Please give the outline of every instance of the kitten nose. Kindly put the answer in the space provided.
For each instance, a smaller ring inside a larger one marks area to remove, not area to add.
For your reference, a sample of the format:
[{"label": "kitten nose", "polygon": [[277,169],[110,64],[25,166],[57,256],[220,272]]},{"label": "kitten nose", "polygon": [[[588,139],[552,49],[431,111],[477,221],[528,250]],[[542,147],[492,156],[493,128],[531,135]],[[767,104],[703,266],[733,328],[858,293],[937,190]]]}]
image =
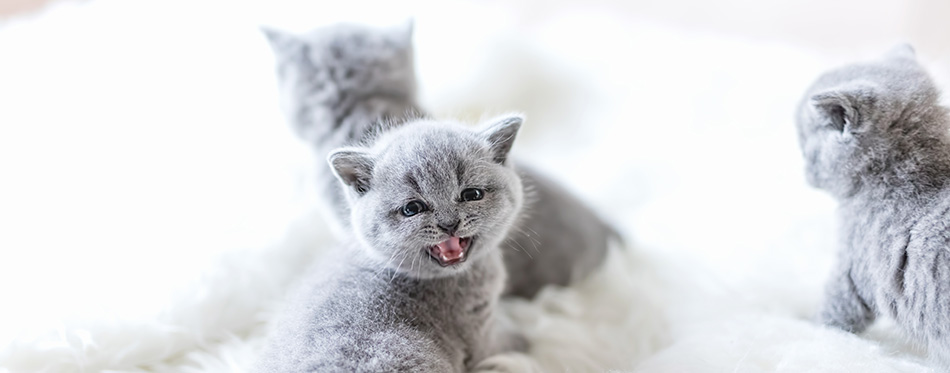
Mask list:
[{"label": "kitten nose", "polygon": [[441,222],[437,224],[437,226],[450,235],[454,236],[457,229],[460,223],[459,219],[456,220],[450,223]]}]

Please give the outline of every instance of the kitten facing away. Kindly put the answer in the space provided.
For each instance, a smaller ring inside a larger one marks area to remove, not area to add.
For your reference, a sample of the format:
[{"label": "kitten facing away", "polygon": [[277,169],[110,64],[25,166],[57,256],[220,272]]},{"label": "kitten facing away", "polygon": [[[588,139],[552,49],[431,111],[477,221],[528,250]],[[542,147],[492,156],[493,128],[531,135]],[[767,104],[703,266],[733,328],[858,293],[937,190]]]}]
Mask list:
[{"label": "kitten facing away", "polygon": [[499,246],[518,215],[524,200],[522,181],[506,159],[522,120],[518,115],[495,119],[475,130],[450,122],[417,120],[380,135],[370,147],[347,147],[333,151],[328,158],[352,206],[348,217],[354,229],[350,239],[320,265],[274,331],[257,370],[264,372],[344,371],[349,372],[462,372],[477,369],[478,362],[498,352],[526,350],[528,344],[522,336],[499,327],[492,316],[504,285],[505,271]]},{"label": "kitten facing away", "polygon": [[[333,148],[365,142],[380,130],[424,115],[416,102],[416,80],[414,70],[411,23],[399,27],[379,28],[341,24],[314,30],[305,35],[295,35],[270,29],[263,29],[276,56],[282,105],[285,113],[299,137],[311,144],[317,156],[322,158]],[[531,298],[546,284],[567,285],[586,276],[599,266],[605,258],[609,240],[620,238],[616,231],[580,200],[556,183],[524,165],[517,169],[524,183],[528,200],[521,218],[503,245],[505,264],[509,274],[506,294]],[[329,168],[321,164],[317,174],[317,183],[324,202],[334,207],[327,219],[335,224],[339,233],[350,229],[349,223],[341,218],[349,207]]]},{"label": "kitten facing away", "polygon": [[950,369],[950,216],[950,123],[947,109],[939,105],[939,92],[929,75],[916,61],[913,50],[908,46],[899,46],[879,60],[836,69],[822,75],[807,92],[797,114],[797,127],[800,145],[806,162],[806,178],[811,185],[828,192],[839,201],[839,251],[836,266],[827,284],[825,299],[818,318],[825,324],[857,333],[862,331],[880,315],[891,317],[912,338],[929,346],[930,356],[944,369]]}]

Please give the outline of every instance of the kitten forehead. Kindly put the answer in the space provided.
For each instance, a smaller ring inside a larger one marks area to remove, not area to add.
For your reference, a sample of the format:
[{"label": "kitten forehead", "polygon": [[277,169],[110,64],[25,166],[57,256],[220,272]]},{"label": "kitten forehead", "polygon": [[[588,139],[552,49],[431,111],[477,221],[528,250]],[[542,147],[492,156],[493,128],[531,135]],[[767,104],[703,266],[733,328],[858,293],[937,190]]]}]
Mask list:
[{"label": "kitten forehead", "polygon": [[376,140],[373,150],[381,159],[391,154],[400,156],[415,155],[427,159],[432,158],[433,161],[445,160],[452,157],[471,156],[483,151],[487,144],[481,136],[472,130],[461,124],[452,122],[421,121],[404,125],[384,134]]},{"label": "kitten forehead", "polygon": [[399,175],[415,188],[428,186],[430,180],[438,183],[463,184],[466,170],[474,166],[479,159],[488,160],[487,144],[477,133],[459,124],[442,122],[418,122],[392,131],[379,139],[374,147],[378,161],[378,171],[392,177]]}]

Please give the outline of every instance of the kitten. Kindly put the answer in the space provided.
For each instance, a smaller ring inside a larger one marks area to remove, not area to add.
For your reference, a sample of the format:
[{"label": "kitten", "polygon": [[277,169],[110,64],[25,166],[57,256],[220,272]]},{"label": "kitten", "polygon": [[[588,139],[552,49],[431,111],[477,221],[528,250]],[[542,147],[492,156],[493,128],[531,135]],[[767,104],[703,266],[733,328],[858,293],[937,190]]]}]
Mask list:
[{"label": "kitten", "polygon": [[[312,31],[306,35],[298,36],[262,27],[276,56],[281,106],[297,136],[311,145],[321,161],[333,149],[343,146],[358,144],[371,137],[380,129],[382,119],[406,120],[415,117],[415,78],[411,38],[411,24],[393,28],[376,29],[355,25],[341,24]],[[348,222],[340,217],[347,216],[348,207],[343,190],[326,162],[319,162],[317,177],[318,194],[333,208],[327,210],[326,219],[338,234],[345,235],[349,230]]]},{"label": "kitten", "polygon": [[827,191],[839,201],[841,247],[837,263],[826,288],[826,297],[818,318],[825,324],[856,333],[863,331],[879,315],[889,315],[912,337],[929,345],[931,353],[943,366],[950,368],[950,214],[950,123],[947,110],[938,103],[939,93],[932,80],[915,59],[913,49],[902,45],[880,60],[836,69],[821,76],[808,91],[798,111],[797,126],[800,143],[806,162],[806,177],[811,185]]},{"label": "kitten", "polygon": [[[264,30],[276,55],[281,96],[285,113],[299,136],[312,145],[316,154],[323,158],[332,148],[361,143],[382,127],[392,126],[423,115],[417,104],[412,42],[412,24],[381,29],[344,24],[318,29],[301,36],[269,29]],[[546,284],[567,285],[590,274],[605,258],[609,239],[620,239],[618,234],[586,205],[563,188],[534,170],[521,166],[517,168],[526,187],[528,198],[525,216],[509,234],[505,244],[505,262],[509,275],[506,294],[531,298]],[[339,219],[349,207],[342,197],[342,191],[328,168],[322,168],[317,174],[320,194],[333,209],[329,217],[340,233],[348,230],[348,222]]]},{"label": "kitten", "polygon": [[499,246],[520,212],[524,197],[520,178],[506,159],[522,120],[520,116],[507,116],[490,122],[479,132],[452,122],[414,121],[380,135],[370,147],[346,147],[333,151],[328,159],[352,207],[349,218],[354,236],[329,260],[323,261],[316,276],[293,303],[287,316],[279,322],[258,369],[265,372],[332,371],[361,372],[459,372],[471,370],[485,357],[504,351],[524,351],[527,347],[524,337],[497,327],[492,315],[504,285],[505,273]]}]

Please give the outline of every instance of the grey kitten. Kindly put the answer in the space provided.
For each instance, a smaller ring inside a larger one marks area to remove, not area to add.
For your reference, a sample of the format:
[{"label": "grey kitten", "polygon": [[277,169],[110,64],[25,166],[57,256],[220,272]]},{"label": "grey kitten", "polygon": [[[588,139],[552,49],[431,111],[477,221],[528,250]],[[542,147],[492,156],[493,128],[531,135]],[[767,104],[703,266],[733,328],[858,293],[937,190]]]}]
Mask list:
[{"label": "grey kitten", "polygon": [[[381,128],[393,126],[422,115],[415,99],[416,89],[410,24],[395,28],[381,29],[344,24],[318,29],[301,36],[265,29],[276,56],[284,111],[300,137],[309,142],[318,156],[323,158],[332,148],[364,142]],[[530,298],[547,284],[566,285],[589,274],[604,260],[609,239],[619,237],[614,230],[582,202],[560,186],[529,168],[521,166],[519,172],[525,185],[528,198],[525,216],[511,232],[506,240],[505,263],[510,277],[505,293]],[[318,182],[323,188],[321,194],[326,202],[335,208],[329,219],[345,232],[349,223],[339,219],[348,208],[329,168],[318,171]]]},{"label": "grey kitten", "polygon": [[950,368],[950,214],[950,123],[947,110],[938,103],[939,92],[930,77],[916,61],[910,46],[900,46],[880,60],[840,68],[822,75],[807,92],[798,112],[797,125],[800,143],[806,162],[806,175],[810,184],[827,191],[839,201],[840,249],[836,267],[827,285],[826,297],[819,316],[822,323],[857,333],[862,331],[879,315],[891,316],[912,337],[929,345],[931,353],[944,367]]},{"label": "grey kitten", "polygon": [[471,370],[484,358],[500,352],[526,349],[526,340],[519,335],[499,328],[492,316],[504,285],[505,273],[499,246],[519,214],[524,199],[520,177],[505,161],[523,119],[516,115],[493,120],[479,132],[452,122],[416,121],[382,134],[371,147],[347,147],[333,151],[328,158],[353,208],[348,219],[354,229],[353,238],[322,265],[279,323],[258,370],[268,372],[340,371],[351,372],[459,372]]},{"label": "grey kitten", "polygon": [[[418,116],[415,112],[415,79],[411,37],[411,24],[387,29],[375,29],[356,25],[342,24],[319,29],[300,36],[262,27],[276,56],[277,70],[282,108],[297,135],[312,146],[315,153],[322,161],[331,150],[343,146],[359,144],[370,138],[384,126],[381,120],[390,119],[407,120]],[[326,162],[320,162],[317,177],[318,193],[326,204],[333,207],[325,216],[337,233],[345,235],[350,230],[348,222],[340,217],[347,216],[348,207],[343,191]]]}]

